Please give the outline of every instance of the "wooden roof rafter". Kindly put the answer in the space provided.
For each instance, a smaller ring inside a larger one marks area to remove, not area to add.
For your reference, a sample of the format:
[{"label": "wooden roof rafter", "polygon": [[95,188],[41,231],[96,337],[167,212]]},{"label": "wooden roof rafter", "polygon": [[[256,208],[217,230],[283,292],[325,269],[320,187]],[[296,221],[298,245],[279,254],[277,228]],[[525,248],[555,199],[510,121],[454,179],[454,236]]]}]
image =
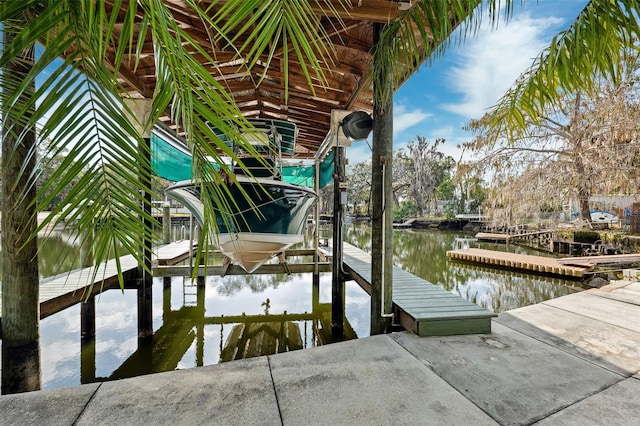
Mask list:
[{"label": "wooden roof rafter", "polygon": [[[252,116],[283,117],[297,124],[299,128],[298,144],[301,155],[309,155],[318,149],[330,127],[331,110],[360,108],[368,112],[372,111],[372,95],[368,80],[372,61],[371,52],[373,45],[373,24],[394,22],[410,0],[328,0],[334,9],[325,10],[319,6],[325,1],[309,2],[319,20],[318,34],[328,35],[327,42],[332,44],[335,54],[331,61],[323,62],[324,81],[312,75],[313,91],[309,86],[308,76],[291,53],[285,67],[281,47],[275,46],[276,51],[270,63],[266,52],[251,71],[245,66],[246,52],[239,51],[243,43],[242,38],[235,40],[232,45],[216,40],[216,35],[211,28],[206,28],[203,21],[185,0],[163,0],[164,4],[172,15],[176,23],[206,54],[193,50],[193,58],[206,68],[235,100],[243,115]],[[156,75],[153,42],[149,33],[141,58],[127,56],[119,66],[119,80],[126,91],[149,98],[155,91]],[[201,0],[197,5],[213,17],[226,0]],[[168,113],[160,119],[171,128],[176,129]],[[112,52],[104,59],[112,65],[116,55]],[[118,19],[124,19],[124,14],[120,10]]]}]

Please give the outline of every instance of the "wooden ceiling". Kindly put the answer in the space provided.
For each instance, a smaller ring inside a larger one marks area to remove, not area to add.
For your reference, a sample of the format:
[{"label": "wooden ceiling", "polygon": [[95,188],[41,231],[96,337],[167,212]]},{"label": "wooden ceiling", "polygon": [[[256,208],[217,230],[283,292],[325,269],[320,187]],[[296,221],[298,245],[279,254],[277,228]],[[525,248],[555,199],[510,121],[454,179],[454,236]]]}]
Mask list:
[{"label": "wooden ceiling", "polygon": [[[335,48],[336,56],[325,72],[327,79],[326,84],[315,81],[315,96],[311,90],[299,65],[290,63],[288,77],[288,99],[285,98],[284,81],[279,61],[272,61],[267,71],[256,66],[252,71],[252,76],[238,70],[244,58],[231,49],[215,50],[214,44],[209,41],[207,30],[184,0],[164,0],[164,3],[171,12],[176,22],[213,57],[219,62],[210,68],[212,75],[225,86],[245,116],[288,120],[298,125],[297,158],[311,157],[319,147],[329,130],[331,110],[335,109],[372,111],[372,98],[371,87],[364,83],[372,62],[370,51],[373,45],[373,24],[392,22],[410,1],[384,0],[334,0],[335,9],[340,19],[317,8],[320,23],[327,31]],[[156,81],[153,51],[151,47],[143,52],[137,67],[127,67],[136,61],[124,61],[120,69],[120,79],[126,90],[134,96],[152,97]],[[168,114],[161,120],[171,128],[177,131]],[[204,1],[202,7],[208,7],[210,2]]]}]

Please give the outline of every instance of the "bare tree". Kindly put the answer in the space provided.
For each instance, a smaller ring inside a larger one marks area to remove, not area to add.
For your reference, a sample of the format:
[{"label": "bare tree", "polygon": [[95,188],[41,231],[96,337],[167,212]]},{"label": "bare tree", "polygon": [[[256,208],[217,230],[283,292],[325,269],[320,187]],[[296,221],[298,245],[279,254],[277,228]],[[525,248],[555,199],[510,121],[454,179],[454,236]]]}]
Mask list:
[{"label": "bare tree", "polygon": [[422,216],[427,208],[429,202],[436,201],[436,189],[453,166],[454,162],[452,158],[448,157],[443,153],[438,150],[439,146],[444,143],[444,139],[436,139],[432,144],[423,136],[418,135],[415,140],[410,141],[407,146],[410,158],[412,161],[413,169],[410,178],[411,185],[409,191],[410,198],[414,200],[420,216]]},{"label": "bare tree", "polygon": [[349,203],[353,205],[354,212],[352,213],[359,214],[364,211],[370,215],[371,188],[371,161],[367,161],[354,164],[347,167],[348,197]]},{"label": "bare tree", "polygon": [[[468,127],[479,135],[464,146],[478,158],[472,165],[489,173],[495,186],[506,193],[501,198],[510,197],[522,205],[536,197],[538,206],[561,201],[556,198],[579,200],[581,218],[590,219],[589,197],[597,192],[613,194],[636,193],[639,176],[637,166],[640,155],[638,136],[640,113],[640,93],[638,89],[638,71],[640,64],[637,54],[625,56],[626,62],[620,65],[621,77],[615,85],[610,79],[599,77],[590,92],[562,93],[560,103],[548,106],[544,114],[534,117],[524,117],[528,124],[528,133],[519,137],[506,131],[496,134],[489,124],[495,118],[490,115],[470,122]],[[536,188],[526,196],[523,192],[530,189],[533,184]]]}]

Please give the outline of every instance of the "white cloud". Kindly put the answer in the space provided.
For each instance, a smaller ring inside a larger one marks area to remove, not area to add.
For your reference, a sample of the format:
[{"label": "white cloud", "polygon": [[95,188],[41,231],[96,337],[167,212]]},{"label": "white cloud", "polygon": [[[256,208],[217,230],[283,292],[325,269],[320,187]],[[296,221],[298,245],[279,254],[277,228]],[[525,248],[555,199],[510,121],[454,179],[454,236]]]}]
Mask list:
[{"label": "white cloud", "polygon": [[431,114],[424,112],[421,108],[416,108],[409,110],[406,105],[397,103],[399,104],[394,104],[393,132],[394,136],[422,122],[431,116]]},{"label": "white cloud", "polygon": [[453,91],[461,94],[461,102],[441,105],[444,110],[470,118],[478,118],[502,96],[521,73],[531,66],[533,60],[549,43],[549,29],[563,21],[556,17],[532,18],[527,12],[511,21],[507,25],[495,30],[485,29],[469,40],[458,52],[455,61],[457,65],[450,70],[450,79]]}]

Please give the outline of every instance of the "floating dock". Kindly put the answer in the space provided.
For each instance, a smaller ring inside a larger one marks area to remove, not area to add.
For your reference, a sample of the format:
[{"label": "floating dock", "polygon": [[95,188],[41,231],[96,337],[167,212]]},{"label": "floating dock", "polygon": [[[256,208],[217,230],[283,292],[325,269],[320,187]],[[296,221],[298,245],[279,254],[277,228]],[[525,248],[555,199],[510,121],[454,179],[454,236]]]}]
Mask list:
[{"label": "floating dock", "polygon": [[[491,318],[498,315],[492,312],[441,288],[398,267],[393,267],[393,292],[392,296],[395,321],[400,323],[405,329],[411,331],[420,336],[432,336],[470,334],[491,333]],[[345,269],[360,286],[370,294],[371,290],[371,255],[347,243],[343,243],[343,261]]]},{"label": "floating dock", "polygon": [[519,254],[506,252],[472,248],[456,250],[447,251],[447,256],[453,260],[475,263],[492,265],[496,267],[527,271],[534,273],[540,273],[579,279],[584,277],[586,273],[591,272],[595,267],[591,264],[584,264],[580,265],[564,264],[558,259],[547,257]]},{"label": "floating dock", "polygon": [[[45,278],[41,283],[39,289],[40,311],[42,319],[85,300],[89,297],[110,289],[119,288],[118,273],[116,260],[112,259],[101,265],[89,267],[60,275],[54,278]],[[167,265],[185,260],[190,256],[190,241],[182,241],[158,247],[154,252],[155,261],[159,264]],[[130,281],[136,279],[138,275],[138,263],[132,255],[124,255],[119,260],[124,281]],[[0,303],[0,322],[2,317],[2,309]],[[0,301],[2,295],[0,290]]]}]

